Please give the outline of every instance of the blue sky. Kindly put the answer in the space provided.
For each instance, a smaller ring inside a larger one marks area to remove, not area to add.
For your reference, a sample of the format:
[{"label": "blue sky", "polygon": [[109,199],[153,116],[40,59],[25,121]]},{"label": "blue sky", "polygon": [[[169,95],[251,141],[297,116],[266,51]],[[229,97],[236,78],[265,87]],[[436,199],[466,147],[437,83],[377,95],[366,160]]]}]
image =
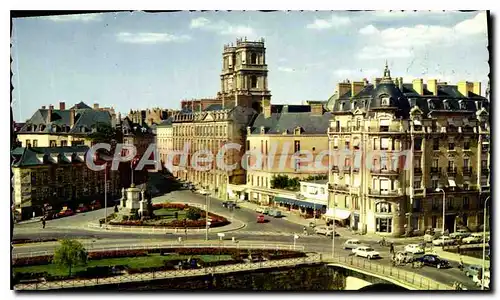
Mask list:
[{"label": "blue sky", "polygon": [[64,101],[67,107],[81,101],[113,107],[124,114],[131,109],[154,107],[179,108],[181,99],[215,96],[220,86],[219,77],[223,45],[245,36],[249,39],[265,38],[269,73],[269,83],[273,103],[300,103],[304,100],[325,100],[334,92],[336,83],[346,78],[357,80],[382,76],[386,58],[393,76],[402,77],[409,81],[413,78],[437,78],[452,84],[460,80],[481,81],[485,90],[489,71],[485,12],[338,12],[324,11],[320,12],[201,12],[155,13],[133,12],[14,19],[12,36],[13,104],[14,119],[22,122],[31,116],[37,108]]}]

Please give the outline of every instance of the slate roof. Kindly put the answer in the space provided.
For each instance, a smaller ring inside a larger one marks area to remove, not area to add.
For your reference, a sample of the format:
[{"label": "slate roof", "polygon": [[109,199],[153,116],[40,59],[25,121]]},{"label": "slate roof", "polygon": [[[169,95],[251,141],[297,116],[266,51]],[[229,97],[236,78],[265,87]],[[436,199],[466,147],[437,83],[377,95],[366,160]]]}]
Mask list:
[{"label": "slate roof", "polygon": [[158,127],[167,127],[172,126],[172,118],[173,120],[172,116],[168,118],[167,119],[160,122],[161,123],[156,126]]},{"label": "slate roof", "polygon": [[128,135],[143,134],[147,134],[152,132],[151,128],[145,123],[143,125],[136,123],[132,122],[128,117],[126,117],[122,120],[121,127],[123,132],[128,131],[127,134]]},{"label": "slate roof", "polygon": [[[11,151],[11,155],[14,159],[12,166],[14,167],[31,166],[47,164],[56,164],[60,163],[64,164],[79,163],[84,162],[86,153],[89,149],[89,147],[84,145],[78,146],[52,147],[30,147],[32,148],[20,147],[16,148]],[[77,158],[75,157],[79,154],[83,154],[83,159]],[[51,159],[53,157],[58,157],[58,163]],[[71,156],[71,160],[66,157],[67,155]]]},{"label": "slate roof", "polygon": [[212,104],[208,106],[204,111],[216,111],[223,110],[223,108],[222,104]]},{"label": "slate roof", "polygon": [[265,129],[265,132],[271,134],[280,134],[286,131],[292,134],[297,127],[301,127],[301,133],[310,134],[324,134],[327,130],[331,116],[331,113],[325,113],[321,115],[317,115],[310,112],[310,106],[307,110],[304,105],[280,105],[274,106],[274,104],[271,109],[279,112],[272,112],[269,118],[265,118],[264,113],[260,113],[256,118],[251,126],[252,130],[251,129],[252,134],[260,134],[262,125]]},{"label": "slate roof", "polygon": [[[52,109],[51,122],[48,122],[50,109],[38,109],[19,131],[21,133],[57,133],[86,134],[92,131],[90,129],[98,123],[112,124],[111,119],[112,117],[108,111],[94,110],[88,107],[85,103],[81,102],[74,106],[75,110],[75,123],[71,128],[70,123],[70,110],[66,110]],[[57,129],[54,129],[54,124]]]}]

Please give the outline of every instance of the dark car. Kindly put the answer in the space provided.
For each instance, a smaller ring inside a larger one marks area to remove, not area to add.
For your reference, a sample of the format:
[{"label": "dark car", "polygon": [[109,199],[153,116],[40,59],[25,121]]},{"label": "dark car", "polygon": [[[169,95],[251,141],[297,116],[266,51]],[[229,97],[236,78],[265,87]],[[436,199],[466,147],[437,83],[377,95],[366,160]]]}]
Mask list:
[{"label": "dark car", "polygon": [[422,256],[415,259],[416,262],[420,262],[424,265],[435,267],[439,269],[443,268],[447,268],[451,267],[448,261],[440,258],[436,255],[427,254]]}]

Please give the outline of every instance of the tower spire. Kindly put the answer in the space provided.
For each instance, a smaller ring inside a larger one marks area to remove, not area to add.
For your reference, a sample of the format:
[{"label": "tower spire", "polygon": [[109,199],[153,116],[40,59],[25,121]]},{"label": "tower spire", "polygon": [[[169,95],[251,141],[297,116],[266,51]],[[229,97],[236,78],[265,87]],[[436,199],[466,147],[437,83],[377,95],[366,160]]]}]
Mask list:
[{"label": "tower spire", "polygon": [[389,69],[387,60],[386,59],[385,63],[384,78],[391,78],[390,74],[390,70]]}]

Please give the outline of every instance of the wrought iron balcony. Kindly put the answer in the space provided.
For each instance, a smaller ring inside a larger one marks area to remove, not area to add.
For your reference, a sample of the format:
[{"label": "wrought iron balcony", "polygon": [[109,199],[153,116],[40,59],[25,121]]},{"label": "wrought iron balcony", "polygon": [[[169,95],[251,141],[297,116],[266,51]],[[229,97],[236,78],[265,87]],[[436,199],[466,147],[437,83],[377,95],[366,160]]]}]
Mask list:
[{"label": "wrought iron balcony", "polygon": [[331,168],[332,173],[338,173],[339,171],[339,170],[338,166],[332,166],[332,170]]},{"label": "wrought iron balcony", "polygon": [[349,186],[341,184],[330,184],[330,188],[333,190],[348,191],[349,191]]},{"label": "wrought iron balcony", "polygon": [[484,175],[489,174],[490,170],[489,172],[489,168],[482,167],[481,170],[481,174],[483,174]]},{"label": "wrought iron balcony", "polygon": [[414,174],[422,174],[422,168],[418,167],[414,167]]},{"label": "wrought iron balcony", "polygon": [[430,169],[430,173],[432,174],[436,174],[441,173],[441,167],[431,167]]},{"label": "wrought iron balcony", "polygon": [[400,173],[399,169],[395,169],[379,168],[373,168],[372,170],[371,168],[371,173],[374,174],[395,175],[396,175]]},{"label": "wrought iron balcony", "polygon": [[351,169],[351,167],[349,166],[344,166],[343,169],[343,173],[350,173]]},{"label": "wrought iron balcony", "polygon": [[455,175],[457,172],[457,168],[455,167],[447,167],[447,171],[446,171],[448,175]]},{"label": "wrought iron balcony", "polygon": [[462,170],[463,175],[471,175],[472,173],[472,167],[463,167]]},{"label": "wrought iron balcony", "polygon": [[368,194],[371,196],[400,196],[401,194],[401,192],[397,190],[377,190],[370,188],[368,190]]}]

